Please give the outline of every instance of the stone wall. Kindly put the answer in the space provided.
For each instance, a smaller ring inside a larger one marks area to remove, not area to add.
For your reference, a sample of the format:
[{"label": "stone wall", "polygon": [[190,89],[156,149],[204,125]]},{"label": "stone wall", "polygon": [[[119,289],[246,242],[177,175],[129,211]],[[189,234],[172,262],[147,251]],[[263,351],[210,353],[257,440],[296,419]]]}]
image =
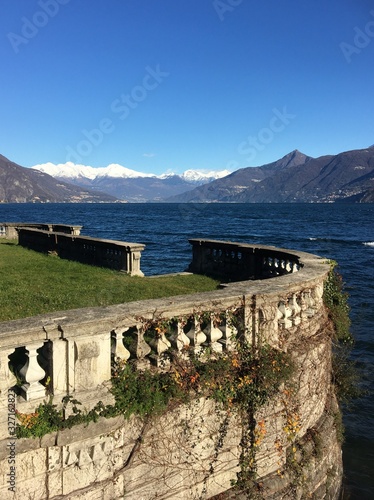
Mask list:
[{"label": "stone wall", "polygon": [[[244,281],[230,284],[215,292],[137,302],[102,308],[68,311],[0,324],[0,472],[0,493],[4,499],[57,499],[61,498],[98,499],[169,499],[247,498],[249,493],[231,489],[231,481],[235,481],[239,468],[243,430],[236,414],[224,412],[214,401],[201,397],[188,404],[180,404],[163,415],[144,421],[133,417],[127,421],[120,417],[78,426],[35,439],[13,439],[8,433],[8,388],[19,391],[16,408],[23,413],[32,411],[46,396],[45,379],[49,377],[48,389],[54,396],[56,404],[68,392],[90,409],[98,400],[111,401],[109,386],[111,357],[137,361],[139,369],[163,366],[169,348],[182,355],[184,348],[230,350],[230,341],[240,335],[255,346],[267,344],[291,355],[297,367],[292,395],[284,388],[254,416],[266,430],[256,444],[257,480],[255,493],[262,498],[338,498],[342,474],[341,451],[335,423],[339,413],[331,384],[331,338],[332,330],[322,298],[324,282],[330,266],[318,257],[300,252],[297,256],[299,264],[298,272],[289,273],[266,280]],[[149,322],[155,319],[174,319],[172,330],[150,342],[147,333]],[[16,493],[9,491],[11,448],[14,447]],[[227,311],[233,311],[242,318],[243,327],[240,332],[227,319]],[[129,334],[133,336],[134,346],[128,350],[124,341]],[[222,320],[218,328],[214,325],[213,318],[218,312]],[[18,384],[10,368],[22,379]],[[273,248],[273,259],[279,258]]]}]

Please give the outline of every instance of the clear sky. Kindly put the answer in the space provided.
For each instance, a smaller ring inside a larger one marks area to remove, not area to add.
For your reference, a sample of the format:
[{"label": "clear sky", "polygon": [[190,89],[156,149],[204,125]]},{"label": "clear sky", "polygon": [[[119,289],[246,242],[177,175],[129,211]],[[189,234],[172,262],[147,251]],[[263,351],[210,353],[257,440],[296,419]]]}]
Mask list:
[{"label": "clear sky", "polygon": [[230,169],[259,165],[274,161],[296,148],[312,157],[367,147],[374,143],[374,6],[371,0],[15,0],[0,0],[1,11],[0,24],[0,153],[25,167],[47,162],[62,163],[69,161],[97,167],[117,163],[132,169],[158,174],[168,171],[180,173],[188,169]]}]

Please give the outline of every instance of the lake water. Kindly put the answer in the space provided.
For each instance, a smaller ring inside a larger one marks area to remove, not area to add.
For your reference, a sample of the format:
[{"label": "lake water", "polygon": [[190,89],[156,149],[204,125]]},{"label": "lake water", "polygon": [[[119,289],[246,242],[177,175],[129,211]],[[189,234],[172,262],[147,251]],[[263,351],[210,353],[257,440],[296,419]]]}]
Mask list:
[{"label": "lake water", "polygon": [[362,384],[369,392],[349,410],[345,410],[346,439],[343,450],[346,479],[344,498],[367,500],[374,499],[374,341],[374,205],[363,204],[147,204],[0,204],[0,222],[38,222],[71,224],[84,226],[81,234],[91,236],[146,244],[141,261],[141,268],[146,275],[159,274],[185,270],[191,260],[191,249],[188,238],[206,238],[271,245],[309,252],[338,261],[350,297],[352,329],[356,342],[352,355],[362,374]]}]

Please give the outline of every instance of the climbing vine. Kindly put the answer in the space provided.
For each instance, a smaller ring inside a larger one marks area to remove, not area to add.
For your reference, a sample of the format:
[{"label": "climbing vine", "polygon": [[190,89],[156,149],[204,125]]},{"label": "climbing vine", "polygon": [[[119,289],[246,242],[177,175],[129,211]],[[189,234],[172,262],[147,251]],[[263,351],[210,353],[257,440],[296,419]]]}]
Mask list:
[{"label": "climbing vine", "polygon": [[334,261],[329,261],[330,265],[330,270],[327,278],[324,283],[324,287],[323,300],[329,311],[329,315],[334,325],[336,340],[342,344],[353,346],[354,340],[350,330],[351,323],[349,315],[350,309],[348,301],[348,294],[344,289],[344,284],[342,276],[337,272],[337,263]]},{"label": "climbing vine", "polygon": [[[230,350],[215,351],[206,347],[197,352],[192,347],[188,347],[181,353],[170,351],[170,364],[162,370],[152,367],[145,370],[139,370],[135,360],[126,362],[117,359],[113,365],[112,378],[112,391],[115,401],[113,405],[104,405],[100,402],[88,412],[82,410],[78,401],[69,396],[64,398],[62,409],[58,409],[51,398],[39,406],[32,415],[18,414],[19,423],[18,430],[18,437],[39,437],[47,433],[69,428],[76,424],[95,421],[100,417],[122,415],[126,418],[135,415],[147,420],[153,419],[169,410],[203,397],[207,400],[213,400],[220,410],[220,424],[208,473],[205,479],[205,484],[214,467],[228,429],[229,418],[235,415],[242,427],[241,451],[239,460],[240,470],[234,485],[241,489],[247,489],[253,485],[256,477],[256,453],[266,434],[265,420],[256,421],[255,413],[277,393],[281,384],[291,377],[294,367],[289,355],[265,344],[256,347],[248,343],[242,335],[233,342]],[[149,337],[167,334],[170,326],[175,324],[176,318],[168,321],[158,320],[147,321],[146,332]],[[218,326],[222,320],[221,314],[201,313],[196,319],[203,325],[212,319]],[[231,325],[240,326],[239,314],[232,313],[230,317]],[[190,318],[177,318],[180,323],[187,324]]]},{"label": "climbing vine", "polygon": [[[304,442],[299,440],[303,420],[297,400],[297,389],[291,384],[295,367],[290,355],[263,343],[255,346],[249,342],[244,327],[243,307],[237,307],[227,311],[196,311],[192,314],[166,319],[160,317],[136,318],[137,326],[128,330],[121,341],[133,358],[126,362],[115,358],[112,367],[112,391],[114,403],[106,406],[100,401],[89,411],[85,411],[79,401],[69,396],[64,397],[62,405],[55,405],[52,396],[30,414],[18,413],[18,437],[40,437],[48,433],[69,428],[76,424],[94,421],[101,417],[124,416],[127,420],[133,415],[145,421],[144,428],[160,416],[183,406],[191,407],[200,399],[213,402],[216,409],[216,427],[212,432],[212,444],[209,465],[204,472],[203,493],[208,491],[208,480],[218,467],[218,462],[232,417],[241,429],[239,471],[232,486],[249,494],[251,498],[261,497],[261,485],[257,477],[257,456],[263,442],[269,447],[272,428],[260,410],[277,394],[282,406],[281,424],[275,436],[274,449],[279,456],[278,476],[282,477],[286,474],[293,479],[295,488],[304,482],[304,469],[311,457],[318,458],[322,453],[321,439],[316,429],[307,429],[306,438],[313,443],[311,454],[305,455]],[[358,394],[356,372],[348,356],[353,343],[350,327],[348,297],[341,277],[336,270],[336,263],[332,262],[329,274],[325,281],[323,299],[334,327],[333,344],[333,380],[339,400],[344,401]],[[156,356],[154,347],[160,340],[169,346],[176,343],[175,331],[183,327],[185,334],[194,323],[203,330],[209,327],[221,328],[223,324],[239,332],[235,338],[225,340],[220,350],[205,345],[168,348]],[[186,454],[193,464],[195,456],[193,450],[203,432],[202,428],[194,429],[187,417],[178,421],[186,439],[185,445],[192,446]],[[136,356],[140,330],[146,348],[153,345],[154,353],[145,355],[141,370]],[[152,357],[163,362],[156,367],[147,362]]]},{"label": "climbing vine", "polygon": [[355,364],[351,358],[351,353],[354,343],[354,339],[350,329],[351,323],[349,314],[350,310],[347,293],[344,289],[344,283],[342,277],[337,270],[337,263],[334,261],[330,261],[330,271],[324,285],[324,292],[323,296],[324,302],[328,309],[330,318],[334,326],[333,362],[333,382],[335,387],[338,400],[343,404],[347,404],[362,394],[359,384],[360,378]]}]

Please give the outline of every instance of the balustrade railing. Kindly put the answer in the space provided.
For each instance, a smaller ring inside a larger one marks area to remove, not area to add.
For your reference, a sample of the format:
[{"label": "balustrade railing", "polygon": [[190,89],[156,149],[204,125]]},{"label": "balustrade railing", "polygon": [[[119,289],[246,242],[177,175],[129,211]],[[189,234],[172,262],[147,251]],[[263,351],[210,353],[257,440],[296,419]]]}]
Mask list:
[{"label": "balustrade railing", "polygon": [[81,236],[63,233],[46,231],[27,227],[23,228],[18,228],[18,240],[20,245],[33,250],[46,253],[51,252],[55,252],[62,258],[102,267],[105,267],[125,272],[131,275],[139,276],[143,276],[140,266],[141,253],[146,245]]},{"label": "balustrade railing", "polygon": [[210,275],[222,279],[226,279],[230,281],[238,281],[252,279],[261,279],[288,274],[298,271],[302,265],[298,255],[279,248],[271,247],[258,246],[242,243],[234,243],[222,241],[209,240],[191,239],[190,242],[193,248],[193,258],[189,268],[191,272]]},{"label": "balustrade railing", "polygon": [[[0,421],[4,417],[7,404],[7,390],[13,388],[19,396],[19,406],[25,402],[31,402],[36,405],[49,394],[53,395],[56,403],[68,394],[78,398],[84,393],[94,406],[97,402],[98,388],[105,388],[110,381],[112,363],[120,359],[124,362],[134,361],[140,370],[152,366],[167,370],[175,356],[184,356],[190,351],[198,353],[207,348],[217,353],[232,349],[239,337],[253,343],[265,342],[279,349],[287,349],[287,335],[301,326],[304,333],[312,335],[319,326],[318,320],[323,308],[323,284],[330,266],[318,257],[303,253],[293,257],[280,249],[273,255],[271,264],[262,262],[264,258],[270,258],[271,249],[262,248],[262,253],[258,260],[267,269],[276,265],[276,278],[260,281],[243,281],[230,284],[220,290],[200,294],[144,301],[107,307],[67,311],[37,317],[0,323]],[[242,249],[235,245],[228,260],[250,260]],[[220,260],[224,259],[230,245],[225,242],[225,249],[219,256]],[[211,246],[204,249],[204,258],[211,254]],[[282,254],[291,264],[282,263]],[[287,269],[283,276],[279,269]],[[295,265],[300,271],[293,272]]]}]

